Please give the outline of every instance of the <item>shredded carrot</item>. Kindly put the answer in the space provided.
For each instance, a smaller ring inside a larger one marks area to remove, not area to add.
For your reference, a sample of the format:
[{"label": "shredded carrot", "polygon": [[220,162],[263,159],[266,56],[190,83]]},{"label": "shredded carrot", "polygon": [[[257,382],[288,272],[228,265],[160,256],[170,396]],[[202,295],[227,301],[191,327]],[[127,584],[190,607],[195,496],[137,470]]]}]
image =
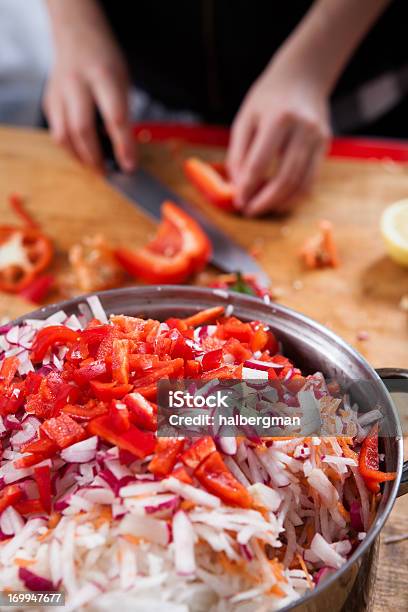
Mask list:
[{"label": "shredded carrot", "polygon": [[309,573],[305,562],[302,556],[298,553],[296,553],[296,556],[299,562],[299,564],[301,568],[304,572],[310,589],[312,590],[314,588],[314,584]]},{"label": "shredded carrot", "polygon": [[14,562],[15,565],[19,567],[24,568],[28,567],[36,563],[36,560],[34,559],[30,559],[18,558],[16,557],[13,562]]},{"label": "shredded carrot", "polygon": [[112,520],[112,515],[111,508],[107,506],[101,506],[99,513],[99,515],[93,520],[95,527],[99,527],[103,524]]},{"label": "shredded carrot", "polygon": [[180,505],[180,508],[183,510],[188,512],[189,511],[194,509],[196,505],[195,503],[189,500],[183,500]]},{"label": "shredded carrot", "polygon": [[286,594],[281,587],[277,584],[275,584],[269,589],[268,593],[277,597],[284,597]]},{"label": "shredded carrot", "polygon": [[244,561],[239,562],[233,561],[227,557],[224,551],[220,551],[218,554],[218,559],[221,564],[226,572],[232,574],[241,574],[246,573],[245,569],[246,565]]},{"label": "shredded carrot", "polygon": [[120,536],[128,542],[134,545],[139,546],[142,541],[143,541],[142,538],[140,538],[129,533],[125,533],[127,534],[123,534]]},{"label": "shredded carrot", "polygon": [[258,504],[254,502],[252,505],[252,509],[259,512],[265,519],[268,519],[268,515],[269,513],[268,509],[264,506],[260,504]]},{"label": "shredded carrot", "polygon": [[53,512],[50,516],[48,521],[48,525],[49,529],[54,529],[58,524],[61,519],[61,514],[57,512]]},{"label": "shredded carrot", "polygon": [[350,515],[349,513],[341,502],[339,501],[337,504],[337,508],[339,512],[346,522],[349,523],[350,521]]},{"label": "shredded carrot", "polygon": [[338,438],[338,441],[342,449],[344,457],[350,458],[354,460],[358,463],[358,454],[350,448],[346,438]]},{"label": "shredded carrot", "polygon": [[208,323],[215,320],[221,316],[224,312],[224,307],[222,306],[215,307],[203,310],[189,317],[184,319],[184,323],[188,325],[193,327]]},{"label": "shredded carrot", "polygon": [[275,577],[277,581],[282,582],[287,582],[287,580],[283,573],[283,566],[281,562],[278,559],[274,558],[275,559],[268,560],[269,564],[270,565]]},{"label": "shredded carrot", "polygon": [[38,535],[37,537],[37,541],[42,542],[47,539],[47,538],[50,534],[52,530],[51,529],[47,529],[47,531],[42,534]]}]

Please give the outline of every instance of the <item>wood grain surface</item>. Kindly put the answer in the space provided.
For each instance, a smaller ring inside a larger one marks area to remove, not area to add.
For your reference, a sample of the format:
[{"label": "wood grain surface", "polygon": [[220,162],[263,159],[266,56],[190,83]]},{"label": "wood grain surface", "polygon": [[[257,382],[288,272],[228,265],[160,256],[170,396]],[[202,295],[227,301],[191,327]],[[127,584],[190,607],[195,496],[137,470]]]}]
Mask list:
[{"label": "wood grain surface", "polygon": [[[304,197],[290,217],[248,220],[219,212],[205,202],[184,179],[181,164],[184,157],[193,153],[213,159],[223,158],[223,150],[185,146],[178,141],[159,145],[145,144],[141,149],[141,163],[181,195],[200,206],[221,227],[245,247],[258,253],[259,262],[269,273],[279,301],[320,321],[353,345],[376,367],[392,366],[408,368],[408,335],[407,314],[399,306],[402,297],[408,294],[408,270],[399,267],[386,256],[379,231],[379,217],[385,206],[408,195],[408,165],[385,162],[329,159],[311,193]],[[16,222],[7,205],[7,196],[15,190],[27,197],[27,207],[54,242],[57,252],[54,269],[57,275],[66,269],[66,250],[84,235],[102,233],[114,244],[141,245],[154,230],[154,224],[105,183],[103,178],[82,167],[52,143],[44,132],[0,128],[0,223]],[[381,544],[374,610],[408,610],[408,539],[396,544]],[[338,270],[303,271],[297,255],[300,246],[316,229],[317,223],[322,217],[333,221],[342,264]],[[385,528],[383,538],[408,532],[408,499],[400,498]],[[12,318],[31,309],[24,300],[0,293],[0,317]],[[359,342],[358,336],[361,331],[367,332],[368,339]]]}]

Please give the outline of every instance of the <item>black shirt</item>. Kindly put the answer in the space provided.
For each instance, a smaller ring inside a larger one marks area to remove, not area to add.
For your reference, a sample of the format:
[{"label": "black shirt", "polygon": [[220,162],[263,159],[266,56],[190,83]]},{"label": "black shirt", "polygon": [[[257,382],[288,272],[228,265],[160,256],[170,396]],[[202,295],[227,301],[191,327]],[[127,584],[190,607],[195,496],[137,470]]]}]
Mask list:
[{"label": "black shirt", "polygon": [[[188,109],[197,112],[207,121],[222,123],[231,122],[249,87],[264,69],[274,53],[296,26],[312,4],[312,0],[135,0],[99,0],[127,57],[135,84],[171,108]],[[407,58],[407,44],[405,38],[403,0],[395,0],[364,41],[338,84],[335,95],[348,93],[365,81],[393,67],[400,67]]]}]

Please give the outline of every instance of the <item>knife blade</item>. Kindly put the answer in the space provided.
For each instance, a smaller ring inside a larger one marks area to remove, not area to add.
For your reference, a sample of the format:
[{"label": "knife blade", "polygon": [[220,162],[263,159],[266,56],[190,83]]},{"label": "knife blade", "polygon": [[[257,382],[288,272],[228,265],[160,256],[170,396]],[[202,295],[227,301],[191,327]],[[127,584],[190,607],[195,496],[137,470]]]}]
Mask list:
[{"label": "knife blade", "polygon": [[208,219],[202,212],[185,201],[169,189],[146,170],[139,168],[134,174],[125,174],[116,170],[110,170],[107,175],[109,183],[127,197],[134,206],[142,208],[153,220],[161,220],[161,205],[163,201],[170,200],[174,202],[188,214],[198,222],[211,241],[213,249],[211,261],[216,267],[226,272],[231,273],[239,271],[245,274],[254,275],[261,284],[267,287],[270,285],[270,279],[264,271],[252,257],[238,244]]}]

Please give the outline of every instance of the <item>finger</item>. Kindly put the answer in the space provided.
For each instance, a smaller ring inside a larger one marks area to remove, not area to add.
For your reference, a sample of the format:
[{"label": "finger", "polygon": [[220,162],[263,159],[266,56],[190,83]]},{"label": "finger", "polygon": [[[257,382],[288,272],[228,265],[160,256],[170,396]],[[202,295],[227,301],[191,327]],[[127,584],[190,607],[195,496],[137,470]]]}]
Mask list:
[{"label": "finger", "polygon": [[101,169],[103,164],[103,160],[99,142],[96,132],[95,119],[95,107],[91,92],[86,84],[80,81],[76,80],[70,82],[67,88],[66,106],[68,119],[70,137],[80,161],[95,168]]},{"label": "finger", "polygon": [[255,124],[254,117],[248,112],[244,111],[239,112],[234,120],[231,132],[231,138],[228,149],[227,156],[227,166],[230,176],[236,184],[242,162],[246,155],[255,131]]},{"label": "finger", "polygon": [[277,155],[288,138],[290,133],[291,127],[290,123],[284,118],[278,118],[268,122],[265,126],[260,125],[250,147],[245,160],[242,166],[237,187],[237,207],[243,209],[256,191],[257,191],[264,180],[272,161]]},{"label": "finger", "polygon": [[55,92],[49,92],[46,96],[43,107],[48,123],[51,136],[54,141],[59,145],[67,149],[72,155],[76,156],[75,150],[70,138],[67,119],[65,111],[64,102]]},{"label": "finger", "polygon": [[109,135],[111,139],[117,161],[123,170],[127,172],[133,171],[136,166],[136,143],[133,136],[129,118],[128,97],[128,89],[127,84],[119,80],[103,78],[94,83],[95,96]]},{"label": "finger", "polygon": [[303,127],[299,127],[294,133],[283,153],[278,169],[277,174],[252,199],[244,210],[244,214],[248,216],[254,216],[262,214],[271,210],[276,210],[283,211],[279,207],[295,194],[306,173],[315,150],[316,146],[316,140],[310,137]]}]

